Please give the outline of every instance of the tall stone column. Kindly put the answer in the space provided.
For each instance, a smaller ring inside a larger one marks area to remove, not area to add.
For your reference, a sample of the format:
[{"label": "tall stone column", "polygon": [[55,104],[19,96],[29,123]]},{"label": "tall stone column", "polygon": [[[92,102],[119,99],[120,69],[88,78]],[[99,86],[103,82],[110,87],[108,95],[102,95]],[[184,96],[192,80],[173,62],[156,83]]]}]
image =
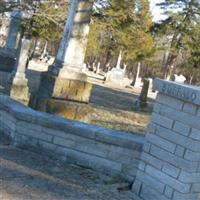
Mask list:
[{"label": "tall stone column", "polygon": [[88,103],[92,87],[92,84],[88,83],[86,74],[83,73],[84,65],[84,61],[87,43],[87,39],[89,32],[89,26],[91,13],[93,4],[93,0],[71,0],[71,7],[65,24],[63,36],[60,42],[59,48],[53,65],[49,67],[48,73],[43,76],[39,93],[40,97],[44,98],[51,98],[63,100],[69,100]]},{"label": "tall stone column", "polygon": [[29,94],[28,81],[25,75],[26,68],[30,46],[30,40],[26,39],[22,39],[20,42],[19,50],[18,51],[17,60],[15,66],[15,68],[11,74],[11,75],[8,81],[8,87],[9,87],[7,91],[9,93],[10,97],[26,105],[28,105],[29,99]]},{"label": "tall stone column", "polygon": [[141,62],[138,62],[137,70],[134,84],[134,87],[140,87],[141,83],[140,72],[141,66]]},{"label": "tall stone column", "polygon": [[70,11],[65,24],[63,36],[61,40],[55,61],[51,69],[54,74],[61,78],[72,78],[76,79],[84,80],[85,77],[83,73],[82,75],[77,77],[75,74],[69,76],[69,72],[75,72],[79,74],[82,73],[87,43],[88,33],[89,35],[89,29],[90,17],[92,9],[93,4],[93,0],[72,0]]},{"label": "tall stone column", "polygon": [[122,56],[122,52],[120,51],[117,62],[116,69],[120,69],[119,70],[121,69],[120,65],[121,65]]},{"label": "tall stone column", "polygon": [[9,54],[12,53],[13,57],[16,52],[17,37],[18,37],[19,30],[22,18],[22,13],[18,11],[14,11],[11,15],[11,20],[9,28],[8,35],[6,40],[5,49]]}]

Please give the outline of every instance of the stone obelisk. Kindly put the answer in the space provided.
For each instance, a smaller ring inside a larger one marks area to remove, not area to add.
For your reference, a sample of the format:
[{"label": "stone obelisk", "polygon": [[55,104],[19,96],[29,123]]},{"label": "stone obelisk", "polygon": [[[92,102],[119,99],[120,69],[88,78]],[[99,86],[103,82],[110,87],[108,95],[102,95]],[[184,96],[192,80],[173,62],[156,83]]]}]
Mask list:
[{"label": "stone obelisk", "polygon": [[120,65],[121,67],[122,54],[121,49],[120,51],[117,62],[116,69],[120,69],[119,70],[121,69]]},{"label": "stone obelisk", "polygon": [[48,97],[51,96],[51,98],[63,100],[69,100],[88,103],[92,87],[92,84],[88,83],[86,74],[83,73],[85,53],[86,52],[87,40],[89,32],[89,27],[91,12],[92,12],[93,0],[72,0],[71,5],[67,19],[65,24],[64,31],[55,60],[52,66],[50,66],[48,71],[46,75],[44,75],[41,84],[41,88],[39,93],[43,95],[46,93]]}]

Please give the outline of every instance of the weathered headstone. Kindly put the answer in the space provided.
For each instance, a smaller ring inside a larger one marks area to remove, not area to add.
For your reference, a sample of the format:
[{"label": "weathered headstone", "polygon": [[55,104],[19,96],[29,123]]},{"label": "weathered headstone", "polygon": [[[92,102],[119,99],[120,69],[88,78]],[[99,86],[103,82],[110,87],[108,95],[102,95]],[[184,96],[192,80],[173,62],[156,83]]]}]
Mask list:
[{"label": "weathered headstone", "polygon": [[12,98],[26,105],[28,105],[29,99],[29,94],[28,81],[25,74],[29,51],[30,45],[30,40],[24,38],[24,39],[21,40],[18,52],[17,60],[16,62],[14,71],[11,74],[8,81],[8,87],[7,91],[11,98]]},{"label": "weathered headstone", "polygon": [[140,110],[147,107],[148,103],[147,105],[147,101],[149,88],[149,83],[150,83],[149,79],[144,79],[143,82],[143,86],[140,94],[138,98],[135,103],[135,108],[136,110]]},{"label": "weathered headstone", "polygon": [[170,81],[166,81],[157,79],[154,82],[154,90],[158,91],[158,95],[154,104],[154,108],[146,136],[136,178],[133,185],[132,190],[135,193],[144,200],[200,200],[200,125],[199,121],[200,117],[200,89],[189,85],[181,84]]},{"label": "weathered headstone", "polygon": [[174,80],[175,82],[180,83],[184,83],[186,80],[185,76],[181,75],[183,74],[180,75],[174,74],[175,79]]},{"label": "weathered headstone", "polygon": [[120,67],[121,65],[122,56],[122,52],[120,51],[117,62],[116,67],[111,69],[111,70],[107,72],[106,78],[106,82],[111,82],[117,84],[121,85],[120,84],[122,83],[125,73],[125,71]]}]

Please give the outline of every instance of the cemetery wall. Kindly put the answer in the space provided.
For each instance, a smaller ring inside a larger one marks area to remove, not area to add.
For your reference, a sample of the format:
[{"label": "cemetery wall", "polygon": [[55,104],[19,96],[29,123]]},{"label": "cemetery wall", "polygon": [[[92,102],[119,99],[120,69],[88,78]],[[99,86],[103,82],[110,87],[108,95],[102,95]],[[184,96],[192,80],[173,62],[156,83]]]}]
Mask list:
[{"label": "cemetery wall", "polygon": [[157,79],[154,83],[154,89],[159,92],[155,103],[151,121],[149,125],[144,144],[138,171],[132,188],[134,192],[145,200],[200,200],[200,89],[196,87],[161,80]]},{"label": "cemetery wall", "polygon": [[0,129],[12,138],[15,145],[30,148],[32,147],[41,153],[49,153],[60,158],[64,161],[92,168],[98,171],[102,171],[114,176],[121,176],[131,182],[134,180],[136,173],[142,148],[144,138],[142,136],[132,135],[111,130],[86,124],[68,120],[57,116],[35,111],[20,104],[3,95],[0,95]]}]

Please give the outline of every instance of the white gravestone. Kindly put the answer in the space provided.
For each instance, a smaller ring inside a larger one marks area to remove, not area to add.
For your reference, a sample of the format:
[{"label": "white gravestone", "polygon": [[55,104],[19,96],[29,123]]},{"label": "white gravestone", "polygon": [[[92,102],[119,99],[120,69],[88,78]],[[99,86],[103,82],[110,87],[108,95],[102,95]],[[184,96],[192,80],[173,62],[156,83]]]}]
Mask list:
[{"label": "white gravestone", "polygon": [[112,70],[108,72],[106,76],[106,82],[111,82],[121,85],[125,75],[125,71],[124,70],[120,68],[122,57],[122,52],[120,51],[118,58],[116,67],[111,69]]},{"label": "white gravestone", "polygon": [[185,76],[181,75],[183,74],[180,75],[174,74],[175,80],[174,81],[178,83],[184,83],[186,80]]},{"label": "white gravestone", "polygon": [[19,47],[17,59],[14,71],[11,74],[8,81],[9,91],[8,91],[11,98],[15,99],[26,105],[28,104],[29,100],[29,94],[28,81],[25,74],[27,64],[28,60],[29,51],[30,45],[30,40],[26,39],[22,39]]}]

